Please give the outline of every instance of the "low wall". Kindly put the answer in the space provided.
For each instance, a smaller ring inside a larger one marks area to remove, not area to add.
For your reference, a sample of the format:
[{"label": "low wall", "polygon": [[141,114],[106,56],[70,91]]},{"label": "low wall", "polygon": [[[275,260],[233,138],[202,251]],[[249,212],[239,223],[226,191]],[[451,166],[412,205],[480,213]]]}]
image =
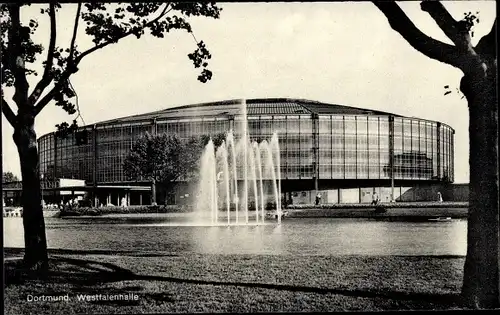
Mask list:
[{"label": "low wall", "polygon": [[[381,203],[378,205],[388,209],[395,209],[399,208],[418,209],[422,208],[425,209],[430,208],[434,209],[445,208],[462,208],[467,209],[469,204],[466,202],[395,202],[391,203]],[[310,204],[288,205],[287,209],[293,210],[318,209],[369,209],[373,210],[375,206],[365,203],[365,204],[354,203],[352,204],[322,204],[318,205]]]},{"label": "low wall", "polygon": [[433,185],[425,185],[412,187],[404,192],[397,200],[398,201],[406,202],[415,201],[423,201],[436,200],[438,192],[440,192],[444,201],[449,201],[464,202],[468,201],[469,193],[469,184],[435,184]]},{"label": "low wall", "polygon": [[376,213],[373,209],[363,208],[324,209],[318,208],[320,209],[290,209],[288,212],[288,217],[293,218],[318,218],[322,217],[341,218],[365,218],[397,220],[426,220],[431,218],[444,217],[467,219],[468,208],[390,208],[384,213]]}]

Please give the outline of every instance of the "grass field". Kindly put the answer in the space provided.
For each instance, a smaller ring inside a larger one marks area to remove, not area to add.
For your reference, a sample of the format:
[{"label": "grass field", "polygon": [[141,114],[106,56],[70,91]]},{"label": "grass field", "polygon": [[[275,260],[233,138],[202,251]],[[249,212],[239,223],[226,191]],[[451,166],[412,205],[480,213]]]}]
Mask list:
[{"label": "grass field", "polygon": [[[324,311],[431,310],[461,309],[459,294],[460,290],[464,257],[448,256],[326,256],[244,255],[160,254],[144,252],[118,252],[50,250],[50,271],[45,280],[36,280],[18,269],[18,259],[8,259],[5,263],[5,314],[144,313],[207,312],[273,312]],[[27,302],[28,296],[57,295],[69,295],[69,301],[46,302]],[[109,295],[128,295],[137,294],[137,300],[109,301]],[[78,301],[78,294],[102,295],[93,301]],[[17,257],[23,253],[17,249],[6,249],[6,257]]]}]

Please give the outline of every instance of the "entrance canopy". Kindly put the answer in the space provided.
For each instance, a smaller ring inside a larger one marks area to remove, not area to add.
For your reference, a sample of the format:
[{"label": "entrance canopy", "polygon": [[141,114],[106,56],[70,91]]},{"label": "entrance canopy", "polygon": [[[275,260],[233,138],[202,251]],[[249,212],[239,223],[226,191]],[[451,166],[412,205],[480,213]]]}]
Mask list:
[{"label": "entrance canopy", "polygon": [[151,191],[151,186],[140,186],[118,185],[98,185],[96,186],[71,186],[61,187],[47,188],[43,190],[50,191],[100,191],[98,190],[105,191],[103,190],[110,191],[108,190],[115,191]]}]

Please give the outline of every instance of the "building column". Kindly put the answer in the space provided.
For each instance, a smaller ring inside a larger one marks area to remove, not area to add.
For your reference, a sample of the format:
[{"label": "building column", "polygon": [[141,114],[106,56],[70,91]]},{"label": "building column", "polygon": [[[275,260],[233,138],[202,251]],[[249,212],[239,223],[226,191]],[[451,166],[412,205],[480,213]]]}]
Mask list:
[{"label": "building column", "polygon": [[[150,183],[152,187],[151,200],[151,204],[153,205],[157,205],[157,202],[156,197],[157,199],[156,192],[156,182],[154,178],[153,178]],[[157,123],[156,118],[153,118],[151,122],[152,124],[151,128],[151,132],[153,136],[157,135]]]},{"label": "building column", "polygon": [[390,201],[393,202],[394,200],[394,116],[390,115],[389,118],[389,173],[391,184],[391,194]]},{"label": "building column", "polygon": [[54,140],[54,160],[53,177],[56,182],[57,180],[57,160],[58,156],[57,151],[57,137],[55,133],[54,134],[53,138]]},{"label": "building column", "polygon": [[126,195],[126,205],[129,206],[130,204],[130,192],[127,192]]},{"label": "building column", "polygon": [[437,130],[436,134],[437,140],[436,138],[437,146],[437,174],[438,180],[441,180],[442,176],[442,174],[440,170],[441,166],[441,151],[440,146],[441,142],[440,138],[441,134],[441,123],[439,122],[437,122]]},{"label": "building column", "polygon": [[92,190],[94,198],[92,198],[94,201],[94,207],[97,207],[99,202],[97,196],[97,160],[98,156],[97,147],[97,126],[94,124],[92,128],[92,137],[93,157],[93,161],[92,180],[93,190]]},{"label": "building column", "polygon": [[142,192],[139,192],[139,205],[142,205],[143,203],[143,196]]},{"label": "building column", "polygon": [[312,115],[311,113],[312,125],[313,148],[313,177],[314,183],[315,197],[318,193],[319,187],[319,125],[319,116],[317,113],[313,113]]}]

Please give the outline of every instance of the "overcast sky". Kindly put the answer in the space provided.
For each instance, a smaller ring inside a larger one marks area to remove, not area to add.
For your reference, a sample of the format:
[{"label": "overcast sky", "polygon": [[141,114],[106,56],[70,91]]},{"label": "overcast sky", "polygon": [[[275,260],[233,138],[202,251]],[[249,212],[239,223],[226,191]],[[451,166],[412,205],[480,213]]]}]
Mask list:
[{"label": "overcast sky", "polygon": [[[229,99],[279,97],[301,98],[378,110],[443,122],[455,128],[455,182],[461,183],[469,181],[468,158],[468,114],[466,101],[457,92],[444,96],[444,86],[449,85],[452,90],[458,89],[461,73],[457,69],[430,59],[416,51],[397,33],[391,29],[384,15],[371,2],[298,3],[221,3],[222,10],[220,19],[198,18],[190,19],[196,37],[206,43],[212,55],[209,68],[214,72],[213,79],[204,85],[196,79],[198,74],[187,55],[196,48],[193,38],[184,31],[174,31],[162,39],[146,36],[139,39],[132,37],[97,51],[83,60],[71,81],[78,94],[82,116],[87,124],[122,116],[144,113],[180,105]],[[480,22],[475,28],[474,44],[490,30],[496,15],[495,1],[447,1],[443,4],[456,19],[462,18],[464,12],[479,12]],[[399,4],[417,26],[429,36],[450,43],[427,13],[420,10],[419,2],[405,2]],[[13,130],[2,114],[2,139],[4,171],[11,171],[20,176],[19,158],[12,137]],[[38,136],[54,131],[55,124],[73,119],[60,108],[51,104],[37,117],[36,130]],[[63,8],[58,14],[58,45],[68,47],[76,5],[63,3]],[[48,16],[39,17],[40,5],[33,5],[23,11],[22,20],[38,17],[40,25],[34,39],[48,45]],[[82,33],[76,43],[81,47],[89,47],[90,43]],[[7,100],[12,106],[11,93],[7,92]],[[32,88],[37,81],[31,81]]]}]

